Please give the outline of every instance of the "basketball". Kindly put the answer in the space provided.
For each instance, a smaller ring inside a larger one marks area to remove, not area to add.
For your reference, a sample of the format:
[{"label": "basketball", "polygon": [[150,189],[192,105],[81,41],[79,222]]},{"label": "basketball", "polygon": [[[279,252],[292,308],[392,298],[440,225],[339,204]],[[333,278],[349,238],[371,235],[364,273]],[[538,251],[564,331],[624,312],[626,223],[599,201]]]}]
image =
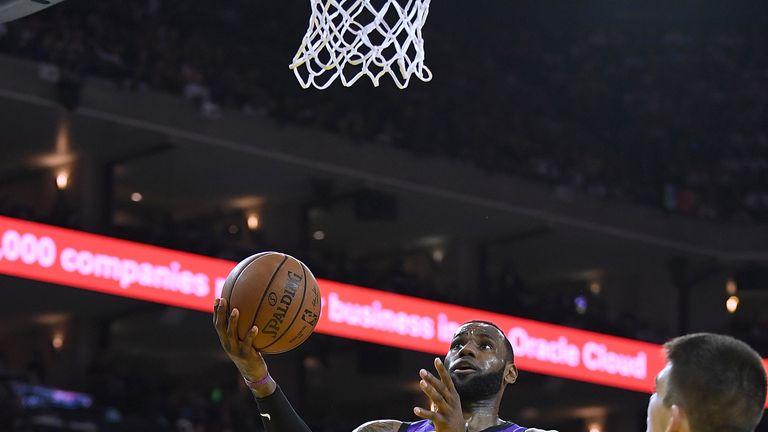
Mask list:
[{"label": "basketball", "polygon": [[264,252],[249,257],[238,263],[228,276],[223,287],[221,296],[226,299],[230,313],[233,308],[239,309],[238,336],[243,340],[247,333],[255,324],[260,330],[253,343],[255,349],[264,353],[282,353],[295,348],[305,341],[313,331],[318,321],[321,311],[321,303],[319,290],[316,280],[310,270],[300,261],[288,255],[277,252]]}]

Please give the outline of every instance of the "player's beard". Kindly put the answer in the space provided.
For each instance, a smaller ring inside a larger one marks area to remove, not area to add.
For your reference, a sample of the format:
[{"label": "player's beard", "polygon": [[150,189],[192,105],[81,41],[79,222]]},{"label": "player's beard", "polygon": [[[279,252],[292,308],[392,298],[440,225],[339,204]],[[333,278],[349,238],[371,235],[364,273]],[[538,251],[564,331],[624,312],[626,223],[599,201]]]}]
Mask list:
[{"label": "player's beard", "polygon": [[459,394],[462,404],[467,403],[471,403],[489,399],[497,394],[501,387],[504,374],[504,367],[497,371],[491,371],[480,374],[474,374],[464,379],[453,379],[458,394]]}]

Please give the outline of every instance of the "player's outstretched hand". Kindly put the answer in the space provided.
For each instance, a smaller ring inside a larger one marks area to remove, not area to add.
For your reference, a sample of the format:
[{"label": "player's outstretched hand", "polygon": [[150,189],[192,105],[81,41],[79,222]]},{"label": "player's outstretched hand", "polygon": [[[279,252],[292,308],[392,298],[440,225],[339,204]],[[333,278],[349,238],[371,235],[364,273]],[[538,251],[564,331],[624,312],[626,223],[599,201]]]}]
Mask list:
[{"label": "player's outstretched hand", "polygon": [[440,380],[424,369],[420,370],[420,389],[430,398],[432,410],[418,407],[414,408],[414,413],[421,418],[431,420],[435,427],[437,432],[463,432],[467,429],[461,406],[460,397],[447,370],[440,359],[436,357],[434,364],[440,378]]},{"label": "player's outstretched hand", "polygon": [[[254,326],[242,341],[237,334],[239,311],[235,308],[227,317],[227,303],[225,298],[217,298],[214,305],[213,323],[223,348],[226,353],[236,366],[243,377],[252,382],[260,382],[269,375],[267,366],[262,356],[253,346],[253,339],[258,333],[258,328]],[[271,393],[269,388],[273,382],[267,384],[264,389],[267,394]]]}]

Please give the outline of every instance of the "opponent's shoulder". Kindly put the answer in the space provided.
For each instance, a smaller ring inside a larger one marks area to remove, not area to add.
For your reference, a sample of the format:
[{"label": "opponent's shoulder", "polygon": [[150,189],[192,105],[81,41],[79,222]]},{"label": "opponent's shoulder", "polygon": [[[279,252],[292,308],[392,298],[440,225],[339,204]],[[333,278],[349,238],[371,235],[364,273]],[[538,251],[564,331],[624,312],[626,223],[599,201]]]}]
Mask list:
[{"label": "opponent's shoulder", "polygon": [[540,429],[534,428],[529,428],[524,432],[557,432],[559,431],[552,430],[548,431]]},{"label": "opponent's shoulder", "polygon": [[354,430],[353,432],[398,432],[402,424],[402,421],[392,420],[375,420],[363,424]]}]

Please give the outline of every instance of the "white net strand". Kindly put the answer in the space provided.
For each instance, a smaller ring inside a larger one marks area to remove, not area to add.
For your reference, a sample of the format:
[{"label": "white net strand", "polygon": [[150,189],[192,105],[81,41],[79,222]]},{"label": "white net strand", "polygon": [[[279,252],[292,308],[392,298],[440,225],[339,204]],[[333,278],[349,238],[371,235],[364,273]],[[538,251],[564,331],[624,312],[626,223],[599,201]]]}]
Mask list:
[{"label": "white net strand", "polygon": [[[303,88],[327,89],[337,78],[348,88],[363,76],[368,76],[377,87],[382,77],[389,74],[400,89],[405,89],[413,75],[425,82],[432,80],[432,72],[424,65],[425,55],[422,28],[427,18],[430,0],[407,0],[404,7],[398,2],[403,0],[387,0],[379,9],[371,4],[372,0],[310,0],[312,10],[307,31],[297,52],[289,66]],[[347,77],[344,73],[346,67],[351,77]]]}]

